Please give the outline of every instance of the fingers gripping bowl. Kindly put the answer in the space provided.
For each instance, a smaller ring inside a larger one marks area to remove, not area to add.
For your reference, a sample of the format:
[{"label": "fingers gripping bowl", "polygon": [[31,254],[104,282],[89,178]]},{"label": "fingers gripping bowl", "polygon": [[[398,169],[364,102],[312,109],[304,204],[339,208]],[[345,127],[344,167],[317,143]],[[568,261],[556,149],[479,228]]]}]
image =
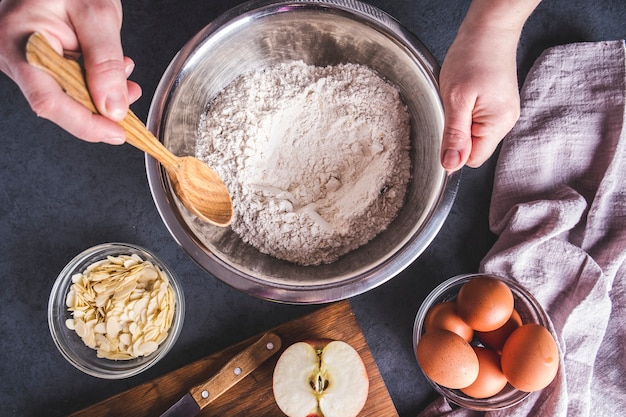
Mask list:
[{"label": "fingers gripping bowl", "polygon": [[443,112],[437,84],[438,64],[418,40],[382,11],[355,1],[324,0],[320,1],[277,2],[253,1],[232,10],[211,23],[186,44],[171,63],[158,86],[148,117],[148,127],[176,155],[191,155],[195,153],[199,121],[209,102],[238,76],[264,66],[299,60],[311,65],[322,66],[350,63],[367,66],[397,87],[408,109],[411,127],[411,177],[404,205],[388,228],[368,243],[329,264],[301,266],[265,255],[243,241],[230,229],[215,227],[199,221],[184,208],[173,192],[170,179],[155,160],[147,156],[146,165],[153,198],[169,231],[188,254],[210,273],[232,286],[259,297],[275,301],[300,304],[330,302],[362,293],[383,283],[399,273],[418,257],[434,238],[448,214],[458,188],[459,174],[448,176],[439,163],[440,144],[443,127]]}]

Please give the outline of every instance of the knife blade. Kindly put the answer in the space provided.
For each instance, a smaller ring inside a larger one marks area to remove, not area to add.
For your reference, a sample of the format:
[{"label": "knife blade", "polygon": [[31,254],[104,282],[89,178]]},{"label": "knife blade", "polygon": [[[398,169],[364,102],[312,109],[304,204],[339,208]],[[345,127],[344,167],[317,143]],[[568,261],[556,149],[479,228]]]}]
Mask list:
[{"label": "knife blade", "polygon": [[250,346],[236,355],[214,375],[207,380],[193,387],[180,399],[159,417],[194,417],[205,407],[241,380],[274,354],[280,350],[282,341],[279,336],[272,332],[268,332]]}]

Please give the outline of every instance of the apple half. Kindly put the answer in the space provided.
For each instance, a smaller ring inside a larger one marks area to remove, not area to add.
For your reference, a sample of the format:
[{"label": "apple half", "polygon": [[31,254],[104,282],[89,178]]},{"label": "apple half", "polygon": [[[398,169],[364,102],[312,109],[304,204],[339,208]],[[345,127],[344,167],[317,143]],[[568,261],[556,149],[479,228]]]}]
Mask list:
[{"label": "apple half", "polygon": [[365,366],[358,352],[348,343],[341,341],[318,340],[294,343],[285,350],[278,359],[273,375],[273,391],[277,406],[289,417],[356,417],[367,401],[369,387],[369,380]]}]

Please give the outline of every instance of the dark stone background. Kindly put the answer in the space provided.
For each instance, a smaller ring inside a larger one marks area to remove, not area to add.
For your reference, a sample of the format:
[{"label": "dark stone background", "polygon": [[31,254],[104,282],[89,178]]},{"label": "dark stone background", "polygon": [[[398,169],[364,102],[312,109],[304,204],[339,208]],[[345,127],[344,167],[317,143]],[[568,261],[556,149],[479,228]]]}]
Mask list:
[{"label": "dark stone background", "polygon": [[[148,188],[143,154],[128,146],[115,147],[81,142],[48,122],[34,116],[17,87],[5,76],[0,74],[0,130],[2,149],[0,156],[0,360],[0,416],[61,416],[85,407],[291,319],[306,314],[319,306],[288,306],[264,301],[234,290],[198,267],[173,240],[159,217]],[[100,380],[80,373],[64,360],[54,345],[48,331],[46,311],[49,292],[57,274],[73,256],[90,246],[109,241],[122,241],[142,245],[156,252],[170,264],[183,281],[188,309],[184,328],[175,349],[159,364],[142,375],[119,381]],[[488,229],[488,209],[496,156],[479,169],[464,169],[459,193],[448,219],[434,242],[408,269],[384,285],[350,301],[400,415],[413,416],[435,397],[414,360],[411,338],[413,319],[421,302],[430,290],[450,276],[474,271],[495,239]],[[132,108],[145,121],[154,90],[167,64],[188,39],[220,14],[242,1],[186,0],[135,0],[124,2],[125,17],[122,36],[126,54],[134,58],[137,65],[132,78],[141,84],[145,94]],[[519,49],[519,74],[521,82],[538,54],[553,45],[626,38],[626,3],[622,0],[544,0],[528,22]],[[469,4],[469,0],[375,0],[370,2],[395,17],[427,46],[441,64]]]}]

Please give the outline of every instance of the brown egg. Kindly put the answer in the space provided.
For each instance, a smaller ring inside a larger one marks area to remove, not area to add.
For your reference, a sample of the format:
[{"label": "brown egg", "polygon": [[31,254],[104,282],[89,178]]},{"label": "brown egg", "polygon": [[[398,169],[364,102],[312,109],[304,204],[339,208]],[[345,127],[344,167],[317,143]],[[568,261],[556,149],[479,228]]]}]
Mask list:
[{"label": "brown egg", "polygon": [[442,302],[444,303],[435,304],[427,313],[424,320],[424,330],[427,332],[436,328],[448,330],[459,335],[469,342],[472,340],[474,333],[473,329],[464,322],[456,312],[456,303],[452,302]]},{"label": "brown egg", "polygon": [[517,389],[528,392],[540,390],[550,384],[556,375],[559,364],[559,354],[556,342],[550,332],[544,327],[538,324],[530,323],[522,326],[513,331],[506,341],[502,349],[501,362],[502,369],[509,382]]},{"label": "brown egg", "polygon": [[477,378],[471,385],[460,390],[470,397],[481,399],[490,397],[500,392],[507,385],[507,380],[501,369],[500,360],[500,356],[494,351],[488,348],[478,347],[473,347],[478,359],[479,365],[479,370]]},{"label": "brown egg", "polygon": [[477,378],[479,366],[476,354],[468,342],[455,333],[441,329],[435,329],[426,333],[420,338],[416,350],[418,362],[425,374],[432,380],[438,384],[451,389],[459,389],[469,386]]},{"label": "brown egg", "polygon": [[459,291],[456,302],[457,304],[457,312],[462,319],[472,328],[477,331],[485,332],[495,330],[504,325],[511,316],[514,306],[513,294],[507,284],[498,279],[487,276],[482,276],[472,279],[465,283]]},{"label": "brown egg", "polygon": [[514,309],[511,316],[504,325],[497,329],[489,332],[480,332],[476,331],[475,335],[480,342],[499,353],[500,353],[505,342],[509,335],[517,328],[523,324],[519,313]]}]

